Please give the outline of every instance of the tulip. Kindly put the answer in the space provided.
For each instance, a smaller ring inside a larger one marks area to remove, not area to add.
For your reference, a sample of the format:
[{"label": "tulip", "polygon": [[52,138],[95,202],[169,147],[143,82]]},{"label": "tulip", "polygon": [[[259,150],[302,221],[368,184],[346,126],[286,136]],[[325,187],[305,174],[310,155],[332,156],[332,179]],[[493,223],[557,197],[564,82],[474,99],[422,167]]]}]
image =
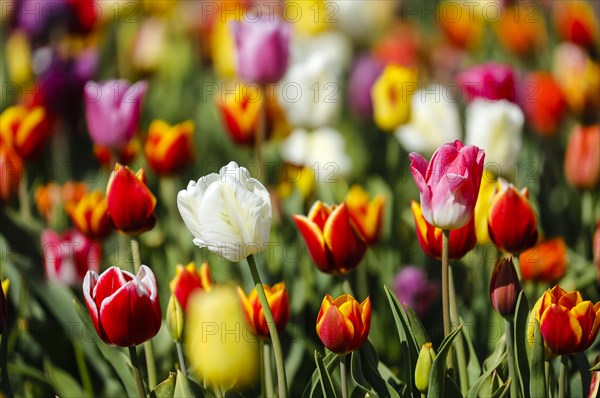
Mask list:
[{"label": "tulip", "polygon": [[590,49],[594,48],[598,41],[599,23],[595,12],[591,4],[585,1],[577,0],[565,2],[556,2],[554,5],[554,22],[558,33],[561,38]]},{"label": "tulip", "polygon": [[157,334],[161,326],[162,318],[155,276],[149,267],[142,264],[136,276],[117,267],[111,267],[99,275],[94,271],[88,271],[83,282],[83,292],[88,310],[99,337],[107,344],[122,347],[131,347],[149,340]]},{"label": "tulip", "polygon": [[152,170],[159,174],[174,174],[179,172],[193,161],[194,154],[193,151],[194,145],[193,141],[194,123],[190,120],[171,126],[162,120],[155,120],[150,125],[148,138],[145,145],[145,152],[148,163]]},{"label": "tulip", "polygon": [[516,55],[523,56],[533,53],[545,44],[547,40],[545,21],[542,14],[535,9],[524,3],[504,8],[497,23],[494,24],[495,31],[499,41],[504,48]]},{"label": "tulip", "polygon": [[108,147],[96,144],[93,147],[94,156],[101,166],[108,168],[112,168],[115,163],[119,163],[125,165],[132,163],[139,151],[139,142],[134,138],[121,147],[120,148],[112,149]]},{"label": "tulip", "polygon": [[76,182],[70,182],[60,185],[54,182],[51,182],[45,185],[37,187],[34,194],[35,203],[39,213],[50,225],[58,213],[63,208],[66,212],[81,201],[86,194],[88,189],[86,183]]},{"label": "tulip", "polygon": [[371,89],[383,70],[384,66],[381,62],[368,55],[361,55],[355,60],[350,73],[348,84],[347,99],[350,107],[354,114],[358,115],[362,118],[366,118],[371,116],[373,112],[373,105],[371,97]]},{"label": "tulip", "polygon": [[285,163],[281,171],[282,180],[277,187],[277,193],[280,198],[287,198],[296,190],[298,191],[303,200],[305,200],[311,196],[314,192],[315,184],[315,175],[312,169],[305,166],[300,166],[293,164]]},{"label": "tulip", "polygon": [[12,148],[0,141],[0,206],[7,204],[15,197],[18,191],[23,171],[23,163],[20,157],[16,154]]},{"label": "tulip", "polygon": [[411,173],[420,192],[421,205],[424,218],[435,227],[448,230],[460,228],[468,224],[473,214],[479,191],[483,169],[484,151],[472,145],[465,146],[458,140],[453,143],[442,145],[434,154],[429,164],[422,155],[413,152],[409,156],[411,163]]},{"label": "tulip", "polygon": [[484,29],[484,23],[481,12],[472,10],[466,2],[459,2],[446,0],[439,3],[436,16],[436,20],[440,25],[441,29],[449,41],[455,46],[464,49],[471,49],[476,47],[480,44]]},{"label": "tulip", "polygon": [[600,148],[600,124],[596,124],[592,126],[583,126],[579,125],[575,126],[569,137],[565,153],[564,170],[565,177],[569,184],[577,188],[593,190],[597,186],[600,179]]},{"label": "tulip", "polygon": [[208,264],[209,263],[204,262],[198,271],[194,262],[190,262],[187,266],[177,265],[176,270],[176,275],[171,281],[169,286],[172,293],[177,299],[184,311],[186,312],[190,295],[198,290],[201,291],[210,291],[213,285]]},{"label": "tulip", "polygon": [[189,308],[186,313],[185,346],[191,367],[200,380],[205,380],[209,385],[224,386],[229,386],[252,382],[257,372],[258,356],[256,340],[252,335],[243,314],[239,299],[234,288],[219,285],[206,294],[195,294],[190,299]]},{"label": "tulip", "polygon": [[595,341],[600,325],[600,302],[594,304],[590,301],[583,301],[580,291],[567,292],[557,285],[544,293],[535,304],[530,314],[528,331],[529,341],[534,341],[535,328],[533,327],[534,319],[540,324],[540,331],[544,341],[547,357],[555,355],[568,355],[585,351]]},{"label": "tulip", "polygon": [[156,204],[156,199],[147,186],[145,174],[142,168],[136,173],[135,173],[127,167],[117,163],[109,178],[106,196],[109,216],[114,227],[123,232],[130,234],[139,234],[152,229],[157,221],[154,212]]},{"label": "tulip", "polygon": [[137,130],[143,99],[147,90],[147,84],[144,80],[131,85],[124,80],[112,80],[99,83],[90,81],[85,84],[84,95],[86,106],[86,118],[89,134],[95,144],[115,148],[122,147],[132,139]]},{"label": "tulip", "polygon": [[[161,63],[165,58],[165,50],[168,43],[168,27],[166,22],[163,18],[157,17],[149,17],[143,19],[136,33],[131,53],[131,64],[136,70],[142,73],[149,73],[154,72],[160,67]],[[168,2],[160,2],[160,4],[168,4]]]},{"label": "tulip", "polygon": [[564,276],[569,263],[567,247],[563,238],[555,238],[541,242],[534,246],[522,252],[519,256],[520,269],[523,280],[529,280],[547,282],[556,282]]},{"label": "tulip", "polygon": [[203,177],[197,181],[190,181],[186,189],[179,192],[177,198],[178,207],[182,218],[186,226],[194,237],[193,243],[200,247],[205,247],[232,262],[237,262],[253,254],[263,251],[266,247],[269,237],[272,218],[272,210],[269,192],[258,180],[251,178],[248,170],[231,161],[229,164],[221,168],[219,174],[213,173]]},{"label": "tulip", "polygon": [[398,127],[395,132],[396,137],[407,151],[432,153],[443,144],[460,138],[462,129],[457,104],[444,94],[443,85],[433,84],[418,91],[411,97],[411,114],[409,122]]},{"label": "tulip", "polygon": [[[290,307],[288,294],[284,282],[280,282],[271,287],[263,284],[263,286],[278,332],[282,332],[290,318]],[[240,297],[245,316],[248,321],[252,326],[254,334],[265,339],[269,339],[270,335],[266,319],[259,300],[256,288],[247,296],[243,290],[238,287],[238,293]]]},{"label": "tulip", "polygon": [[340,354],[345,354],[357,350],[366,341],[370,329],[371,317],[371,304],[368,296],[360,305],[352,296],[345,294],[335,299],[327,294],[324,298],[317,319],[316,330],[319,337],[324,346],[331,351]]},{"label": "tulip", "polygon": [[515,312],[518,296],[522,290],[512,258],[501,258],[496,261],[492,273],[490,284],[490,298],[492,306],[499,314],[507,319],[511,320]]},{"label": "tulip", "polygon": [[[434,227],[424,218],[421,207],[416,201],[411,201],[411,207],[415,223],[415,227],[419,243],[424,252],[431,257],[438,259],[442,259],[442,237],[443,233],[442,229]],[[475,217],[471,217],[471,219],[465,226],[450,231],[449,236],[449,260],[454,261],[458,260],[474,248],[476,242]]]},{"label": "tulip", "polygon": [[53,281],[73,286],[81,283],[88,271],[98,272],[101,261],[101,246],[96,243],[78,231],[74,230],[69,230],[65,234],[60,235],[49,229],[45,229],[41,235],[41,242],[45,268],[48,278]]},{"label": "tulip", "polygon": [[537,222],[537,216],[529,201],[528,189],[524,188],[519,192],[514,186],[501,179],[499,181],[500,190],[495,193],[488,216],[488,232],[491,239],[497,247],[508,252],[517,253],[525,250],[535,245],[538,237]]},{"label": "tulip", "polygon": [[415,385],[421,394],[424,395],[427,393],[431,368],[436,356],[435,352],[432,346],[431,342],[426,342],[422,347],[419,353],[416,364],[414,378],[415,376]]},{"label": "tulip", "polygon": [[54,25],[63,17],[68,14],[68,6],[65,0],[49,0],[42,5],[38,2],[34,0],[25,0],[19,3],[15,10],[16,14],[15,19],[18,27],[25,30],[31,36],[38,37],[44,35]]},{"label": "tulip", "polygon": [[276,18],[264,18],[256,15],[252,19],[248,16],[231,24],[235,47],[237,73],[243,80],[260,83],[273,83],[278,81],[283,77],[288,65],[291,31],[291,27],[288,23]]},{"label": "tulip", "polygon": [[[218,16],[211,21],[210,34],[206,41],[208,43],[214,71],[220,77],[224,79],[231,79],[235,77],[236,73],[235,46],[233,34],[230,24],[234,21],[238,21],[244,17],[233,12],[227,13],[222,11],[212,14]],[[221,7],[225,7],[230,3],[224,2]],[[211,19],[212,15],[207,14],[206,15],[207,19]],[[220,3],[215,3],[216,7],[220,8]]]},{"label": "tulip", "polygon": [[488,170],[484,170],[484,172],[476,205],[474,217],[475,219],[475,225],[477,240],[477,244],[484,245],[491,242],[488,231],[488,217],[489,213],[497,187],[497,178]]},{"label": "tulip", "polygon": [[467,100],[469,103],[479,98],[491,101],[506,100],[512,102],[516,102],[516,85],[515,74],[513,69],[510,65],[491,62],[486,63],[474,66],[460,73],[457,77],[457,81],[461,88],[463,93],[467,95]]},{"label": "tulip", "polygon": [[174,294],[171,294],[167,307],[166,322],[169,333],[174,342],[180,343],[182,341],[184,328],[184,312],[178,300]]},{"label": "tulip", "polygon": [[14,30],[7,38],[5,44],[6,64],[9,80],[18,86],[26,83],[30,79],[32,75],[31,46],[27,36],[22,30]]},{"label": "tulip", "polygon": [[481,147],[486,152],[486,165],[498,167],[497,174],[504,174],[516,165],[521,148],[523,129],[525,119],[522,111],[517,105],[505,100],[494,102],[488,102],[482,99],[478,99],[467,106],[466,115],[466,134],[465,143]]},{"label": "tulip", "polygon": [[342,0],[327,0],[326,12],[323,16],[333,21],[336,28],[355,41],[366,44],[372,41],[385,31],[394,17],[394,8],[397,3],[384,0],[372,0],[369,2],[358,2]]},{"label": "tulip", "polygon": [[393,283],[394,291],[400,303],[408,305],[412,309],[420,316],[424,316],[438,297],[438,285],[428,279],[427,273],[422,268],[415,266],[406,266],[399,271],[394,278]]},{"label": "tulip", "polygon": [[[236,82],[233,89],[233,93],[228,92],[222,92],[216,99],[217,106],[220,111],[225,128],[231,139],[236,143],[244,145],[252,145],[255,141],[262,109],[265,105],[264,93],[255,85],[249,84],[241,84]],[[266,123],[266,120],[262,122]]]},{"label": "tulip", "polygon": [[386,131],[390,131],[409,121],[411,113],[411,97],[417,90],[417,75],[415,71],[402,67],[393,65],[389,65],[384,70],[372,87],[371,94],[373,105],[375,121],[378,127]]},{"label": "tulip", "polygon": [[383,212],[386,200],[385,196],[381,194],[370,200],[368,195],[360,185],[353,185],[350,189],[346,197],[345,202],[348,208],[349,215],[352,222],[362,237],[365,242],[369,245],[376,243],[379,239],[382,231],[383,221]]},{"label": "tulip", "polygon": [[44,148],[51,132],[51,122],[50,117],[46,109],[42,106],[37,106],[29,107],[22,105],[17,105],[6,108],[0,115],[0,137],[6,144],[11,146],[23,160],[29,160],[38,157]]},{"label": "tulip", "polygon": [[292,216],[307,245],[310,254],[318,269],[325,273],[336,274],[344,274],[355,268],[361,261],[366,251],[367,246],[360,236],[351,224],[347,204],[335,205],[328,205],[316,200],[310,210],[308,216],[298,215]]},{"label": "tulip", "polygon": [[401,22],[397,19],[376,42],[371,52],[374,58],[384,65],[392,64],[409,67],[414,69],[418,68],[421,61],[421,50],[424,46],[423,33],[416,24],[405,20]]},{"label": "tulip", "polygon": [[8,318],[7,295],[8,288],[10,281],[7,279],[1,282],[0,291],[0,335],[3,335],[4,331]]},{"label": "tulip", "polygon": [[293,6],[297,11],[298,18],[294,19],[293,27],[296,33],[300,36],[312,36],[327,30],[332,23],[337,21],[337,18],[329,18],[329,0],[316,0],[313,2],[296,2],[293,0],[286,0],[286,4],[293,4]]},{"label": "tulip", "polygon": [[566,104],[564,95],[558,83],[550,73],[542,72],[535,72],[528,75],[522,84],[521,103],[528,123],[533,127],[536,132],[545,137],[549,137],[555,134],[561,121],[566,109]]},{"label": "tulip", "polygon": [[96,190],[91,193],[86,194],[75,204],[70,204],[65,207],[76,228],[90,239],[99,240],[106,238],[112,231],[112,226],[108,212],[108,208],[106,198],[100,190]]}]

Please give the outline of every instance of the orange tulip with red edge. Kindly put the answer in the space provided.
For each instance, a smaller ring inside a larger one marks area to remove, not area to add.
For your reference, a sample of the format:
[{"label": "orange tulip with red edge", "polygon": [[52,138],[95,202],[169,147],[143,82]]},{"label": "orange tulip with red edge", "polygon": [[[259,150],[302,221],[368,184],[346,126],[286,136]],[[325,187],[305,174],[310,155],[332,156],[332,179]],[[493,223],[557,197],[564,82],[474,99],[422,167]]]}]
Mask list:
[{"label": "orange tulip with red edge", "polygon": [[217,106],[221,113],[225,129],[233,141],[239,144],[246,145],[252,145],[256,137],[260,116],[265,103],[264,94],[256,85],[249,85],[237,82],[236,81],[233,92],[226,91],[217,96]]},{"label": "orange tulip with red edge", "polygon": [[544,137],[549,137],[555,134],[566,110],[566,100],[561,88],[551,73],[543,72],[535,72],[529,74],[521,84],[521,105],[525,114],[527,123],[540,135]]},{"label": "orange tulip with red edge", "polygon": [[142,168],[136,173],[127,167],[117,163],[113,171],[110,176],[107,187],[107,203],[109,215],[112,223],[115,228],[123,232],[130,234],[139,234],[151,230],[156,223],[156,217],[154,213],[156,202],[156,198],[148,188],[144,171]]},{"label": "orange tulip with red edge", "polygon": [[209,268],[208,263],[204,262],[198,271],[194,262],[190,262],[187,266],[177,265],[176,270],[176,275],[171,281],[169,286],[171,291],[176,297],[184,311],[187,309],[188,299],[193,292],[199,289],[205,291],[209,291],[212,287],[212,281]]},{"label": "orange tulip with red edge", "polygon": [[376,243],[379,239],[382,231],[383,213],[386,199],[381,193],[371,200],[366,192],[359,185],[355,185],[350,188],[345,200],[351,220],[367,244],[370,245]]},{"label": "orange tulip with red edge", "polygon": [[531,53],[538,49],[545,44],[547,40],[546,27],[543,15],[525,4],[518,4],[503,9],[499,19],[495,25],[495,31],[500,42],[505,49],[516,55],[523,56]]},{"label": "orange tulip with red edge", "polygon": [[523,280],[531,280],[547,282],[554,282],[562,278],[565,274],[569,262],[566,245],[564,239],[560,238],[554,238],[539,243],[531,248],[524,251],[519,255],[519,259],[521,274]]},{"label": "orange tulip with red edge", "polygon": [[523,188],[520,192],[511,184],[507,183],[505,180],[499,179],[500,190],[494,195],[488,216],[488,232],[493,243],[499,248],[511,253],[517,253],[527,249],[535,245],[538,237],[537,221],[537,216],[529,201],[528,188]]},{"label": "orange tulip with red edge", "polygon": [[4,205],[17,195],[23,171],[23,164],[22,160],[14,150],[0,141],[0,205]]},{"label": "orange tulip with red edge", "polygon": [[41,106],[28,107],[23,105],[17,105],[5,109],[0,116],[0,135],[5,142],[12,146],[17,153],[26,161],[39,156],[44,147],[51,132],[51,119],[46,109]]},{"label": "orange tulip with red edge", "polygon": [[484,28],[484,22],[481,17],[481,13],[475,12],[466,4],[461,4],[461,2],[451,1],[442,1],[439,5],[436,17],[444,34],[453,45],[460,48],[468,49],[476,47],[480,44]]},{"label": "orange tulip with red edge", "polygon": [[298,215],[292,216],[307,245],[310,254],[318,269],[325,273],[336,274],[344,274],[355,268],[361,261],[366,251],[366,244],[351,224],[347,205],[344,203],[340,205],[327,205],[317,200],[310,209],[308,216]]},{"label": "orange tulip with red edge", "polygon": [[316,331],[321,341],[327,349],[338,354],[345,354],[359,349],[366,340],[369,334],[371,318],[371,304],[368,296],[360,305],[352,296],[345,294],[335,299],[327,294],[323,300],[317,319]]},{"label": "orange tulip with red edge", "polygon": [[590,3],[585,1],[574,0],[568,1],[559,1],[554,3],[554,22],[559,35],[564,39],[572,42],[587,48],[591,48],[598,42],[598,34],[599,24],[595,13]]},{"label": "orange tulip with red edge", "polygon": [[592,126],[585,126],[577,125],[572,131],[568,141],[565,154],[564,169],[565,176],[570,185],[582,189],[591,189],[595,188],[600,180],[600,141],[600,124],[596,124]]},{"label": "orange tulip with red edge", "polygon": [[158,174],[171,174],[179,172],[193,161],[193,143],[194,123],[190,120],[171,126],[162,120],[155,120],[150,125],[148,138],[145,145],[145,154],[150,168]]},{"label": "orange tulip with red edge", "polygon": [[[420,204],[415,201],[411,201],[411,207],[415,223],[418,241],[424,252],[431,257],[441,260],[442,246],[442,237],[443,233],[442,229],[434,227],[423,216]],[[475,229],[475,217],[472,217],[468,224],[458,229],[450,230],[449,235],[449,260],[458,260],[474,248],[477,241]]]},{"label": "orange tulip with red edge", "polygon": [[97,190],[85,195],[77,203],[66,206],[67,211],[76,228],[83,234],[92,239],[105,239],[112,231],[112,225],[108,213],[107,201],[104,195],[101,191]]},{"label": "orange tulip with red edge", "polygon": [[557,285],[544,293],[535,304],[530,314],[528,331],[529,341],[534,341],[535,330],[532,326],[534,319],[540,323],[540,331],[544,341],[547,358],[551,358],[554,355],[568,355],[584,351],[593,344],[600,328],[600,302],[594,304],[590,301],[584,301],[579,291],[567,292]]},{"label": "orange tulip with red edge", "polygon": [[[290,306],[288,293],[284,282],[280,282],[271,287],[263,284],[263,286],[273,317],[278,333],[282,332],[290,318]],[[255,287],[247,297],[245,293],[242,289],[238,287],[238,293],[240,297],[245,315],[252,326],[254,333],[258,336],[264,338],[270,338],[270,335],[267,322]]]}]

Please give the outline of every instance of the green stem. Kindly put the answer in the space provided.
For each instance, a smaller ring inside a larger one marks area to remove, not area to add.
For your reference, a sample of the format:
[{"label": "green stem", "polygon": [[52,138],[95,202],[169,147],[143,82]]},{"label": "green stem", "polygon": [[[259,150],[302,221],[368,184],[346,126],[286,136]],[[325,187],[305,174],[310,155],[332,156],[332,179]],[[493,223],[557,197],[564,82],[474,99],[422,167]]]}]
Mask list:
[{"label": "green stem", "polygon": [[214,394],[216,398],[222,398],[223,396],[220,386],[214,386],[213,389]]},{"label": "green stem", "polygon": [[19,211],[23,221],[27,223],[31,220],[32,216],[31,215],[31,206],[29,198],[28,191],[27,171],[24,170],[18,189]]},{"label": "green stem", "polygon": [[178,356],[179,364],[181,372],[185,375],[187,375],[186,369],[187,369],[183,352],[181,342],[175,342]]},{"label": "green stem", "polygon": [[[457,362],[460,382],[461,393],[466,397],[469,387],[467,368],[464,344],[464,340],[456,338],[453,345],[456,351]],[[453,325],[458,325],[460,322],[458,312],[453,274],[452,270],[449,266],[449,290],[450,312],[451,321]]]},{"label": "green stem", "polygon": [[259,173],[259,177],[263,175],[263,157],[262,148],[266,135],[266,111],[268,99],[266,96],[267,94],[266,85],[260,85],[260,94],[263,98],[263,103],[259,111],[257,126],[257,130],[255,140],[255,159]]},{"label": "green stem", "polygon": [[271,347],[269,341],[262,341],[263,349],[263,353],[262,351],[263,356],[264,372],[264,385],[265,383],[264,389],[267,398],[274,397],[273,388],[273,381],[271,363]]},{"label": "green stem", "polygon": [[512,322],[506,319],[505,320],[505,331],[506,341],[507,359],[508,365],[509,375],[511,379],[510,386],[510,398],[518,398],[518,391],[517,387],[518,383],[516,370],[515,367],[515,363],[513,341],[513,331]]},{"label": "green stem", "polygon": [[73,342],[75,357],[79,373],[82,381],[83,387],[89,397],[94,397],[93,387],[89,373],[88,367],[86,362],[84,352],[79,342]]},{"label": "green stem", "polygon": [[339,355],[340,372],[341,382],[342,398],[347,398],[348,396],[347,375],[346,364],[346,360],[347,354],[345,354]]},{"label": "green stem", "polygon": [[568,356],[566,355],[561,355],[560,369],[559,378],[559,398],[565,398],[566,396],[567,384],[567,376]]},{"label": "green stem", "polygon": [[258,271],[255,260],[253,255],[249,255],[247,259],[249,266],[259,299],[261,306],[263,309],[273,346],[277,373],[279,398],[283,398],[287,397],[287,388],[285,370],[281,346],[276,326]]},{"label": "green stem", "polygon": [[6,324],[5,324],[1,334],[0,351],[0,360],[1,372],[0,374],[2,379],[0,385],[1,389],[6,392],[7,397],[13,397],[13,395],[8,374],[8,328]]},{"label": "green stem", "polygon": [[448,336],[450,332],[450,321],[449,298],[449,261],[448,257],[449,249],[449,231],[444,230],[442,237],[442,295],[443,315],[443,319],[444,337]]},{"label": "green stem", "polygon": [[132,346],[127,349],[129,349],[129,353],[131,360],[132,370],[136,385],[138,393],[138,398],[145,398],[146,395],[143,381],[139,365],[139,361],[136,349],[136,346]]},{"label": "green stem", "polygon": [[342,289],[345,295],[346,294],[347,294],[353,297],[355,297],[351,284],[349,280],[349,276],[347,275],[343,277],[342,285]]}]

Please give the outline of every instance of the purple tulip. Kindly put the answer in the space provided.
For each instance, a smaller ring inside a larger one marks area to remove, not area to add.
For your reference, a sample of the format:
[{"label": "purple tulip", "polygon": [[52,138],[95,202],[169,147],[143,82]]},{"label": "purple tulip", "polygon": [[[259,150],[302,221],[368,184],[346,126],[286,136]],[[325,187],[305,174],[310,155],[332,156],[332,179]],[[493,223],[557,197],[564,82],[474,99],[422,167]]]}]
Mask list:
[{"label": "purple tulip", "polygon": [[22,0],[16,3],[16,26],[25,30],[30,36],[37,36],[48,32],[49,27],[53,25],[64,21],[68,11],[68,6],[65,0],[48,0],[44,1],[34,0]]},{"label": "purple tulip", "polygon": [[511,66],[492,62],[482,64],[472,67],[460,73],[457,77],[457,81],[467,98],[467,102],[472,102],[479,97],[490,101],[495,101],[505,99],[511,102],[516,102],[516,83],[514,70]]},{"label": "purple tulip", "polygon": [[436,299],[438,295],[438,285],[428,280],[427,274],[423,269],[416,266],[406,266],[399,271],[395,276],[393,284],[395,293],[401,304],[406,304],[410,307],[421,317],[425,314]]},{"label": "purple tulip", "polygon": [[232,23],[232,31],[235,45],[237,73],[243,80],[260,83],[271,83],[279,81],[285,73],[288,66],[291,28],[288,23],[278,19],[254,17],[248,15],[241,21]]},{"label": "purple tulip", "polygon": [[485,157],[484,151],[473,145],[465,146],[457,139],[454,143],[442,145],[434,154],[430,163],[421,155],[414,152],[409,155],[411,163],[411,173],[420,192],[420,198],[423,215],[428,222],[436,227],[447,230],[457,229],[466,225],[472,218],[480,187]]},{"label": "purple tulip", "polygon": [[119,147],[125,145],[136,133],[141,110],[142,101],[147,89],[147,82],[141,81],[132,85],[124,80],[111,80],[99,83],[92,81],[86,82],[84,93],[86,108],[86,120],[90,135],[95,144],[110,147]]},{"label": "purple tulip", "polygon": [[348,85],[348,99],[351,109],[359,116],[364,118],[372,116],[373,108],[371,96],[371,88],[383,70],[384,66],[380,61],[368,55],[361,55],[356,60],[353,65],[350,75]]}]

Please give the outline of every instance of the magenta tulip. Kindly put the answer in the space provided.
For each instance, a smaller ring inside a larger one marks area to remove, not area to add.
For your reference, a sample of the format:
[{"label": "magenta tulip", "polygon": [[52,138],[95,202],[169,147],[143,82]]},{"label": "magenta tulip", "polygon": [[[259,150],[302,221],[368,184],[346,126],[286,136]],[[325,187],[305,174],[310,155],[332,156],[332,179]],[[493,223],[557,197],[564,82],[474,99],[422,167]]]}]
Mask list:
[{"label": "magenta tulip", "polygon": [[137,130],[143,98],[147,90],[147,82],[143,81],[131,84],[124,80],[111,80],[99,83],[92,81],[87,82],[85,86],[84,95],[86,106],[86,120],[90,136],[95,144],[114,148],[123,146],[132,139]]},{"label": "magenta tulip", "polygon": [[472,217],[477,199],[481,181],[485,155],[483,150],[471,145],[465,146],[457,139],[454,143],[442,145],[434,154],[430,163],[420,154],[414,152],[409,155],[411,162],[411,173],[420,192],[420,198],[423,216],[433,226],[446,230],[458,229],[466,225]]},{"label": "magenta tulip", "polygon": [[508,65],[490,62],[475,66],[464,71],[458,75],[457,80],[466,98],[466,102],[472,102],[479,97],[490,101],[495,101],[504,99],[512,102],[516,102],[516,83],[514,69]]},{"label": "magenta tulip", "polygon": [[137,276],[113,266],[108,269],[100,275],[93,271],[87,273],[83,282],[83,291],[87,307],[94,325],[99,336],[105,343],[116,346],[129,347],[143,343],[156,335],[160,328],[162,318],[155,277],[151,269],[142,264]]},{"label": "magenta tulip", "polygon": [[288,67],[291,27],[288,23],[276,18],[264,18],[248,15],[241,21],[232,23],[232,31],[235,45],[237,74],[245,81],[260,83],[271,83],[279,81],[285,73]]}]

